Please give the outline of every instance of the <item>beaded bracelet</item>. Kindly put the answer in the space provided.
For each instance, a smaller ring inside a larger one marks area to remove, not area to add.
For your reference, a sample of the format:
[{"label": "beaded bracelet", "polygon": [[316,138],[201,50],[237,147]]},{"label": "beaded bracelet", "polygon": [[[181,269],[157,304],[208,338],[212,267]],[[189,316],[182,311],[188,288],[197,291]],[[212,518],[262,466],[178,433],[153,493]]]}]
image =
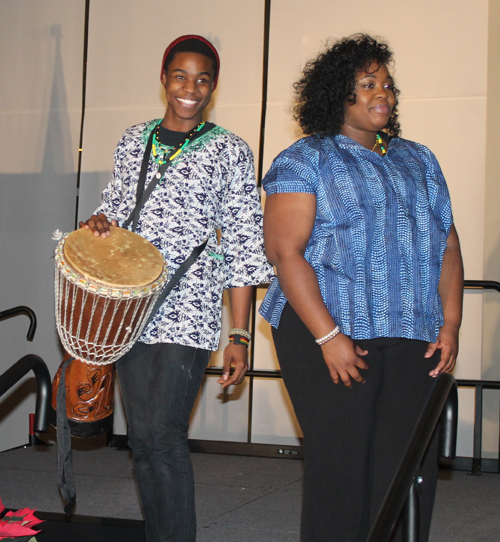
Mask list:
[{"label": "beaded bracelet", "polygon": [[318,339],[315,339],[315,342],[320,346],[331,340],[337,336],[340,332],[340,329],[338,325],[333,329],[333,330],[326,335]]},{"label": "beaded bracelet", "polygon": [[228,337],[230,338],[235,335],[239,335],[245,338],[249,341],[251,340],[251,333],[244,329],[238,328],[231,328],[228,333]]},{"label": "beaded bracelet", "polygon": [[248,349],[249,344],[249,340],[245,337],[239,334],[229,335],[229,342],[237,345],[240,344],[246,346]]}]

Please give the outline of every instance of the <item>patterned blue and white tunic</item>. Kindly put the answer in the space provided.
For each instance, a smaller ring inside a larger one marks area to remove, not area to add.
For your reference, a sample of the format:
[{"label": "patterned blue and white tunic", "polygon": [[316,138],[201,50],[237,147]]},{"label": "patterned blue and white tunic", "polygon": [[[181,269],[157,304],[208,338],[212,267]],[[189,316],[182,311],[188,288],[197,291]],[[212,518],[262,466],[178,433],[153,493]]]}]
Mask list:
[{"label": "patterned blue and white tunic", "polygon": [[[425,146],[400,138],[392,138],[385,158],[344,136],[338,135],[323,138],[312,136],[300,140],[284,151],[275,159],[263,182],[267,194],[286,192],[315,194],[317,201],[316,220],[304,255],[317,275],[322,296],[329,311],[343,333],[355,339],[366,339],[382,337],[399,337],[434,342],[444,321],[438,287],[443,257],[452,221],[451,205],[447,186],[435,156]],[[260,312],[276,328],[286,300],[278,281],[271,284]]]},{"label": "patterned blue and white tunic", "polygon": [[[169,295],[155,317],[139,339],[146,343],[173,343],[217,351],[220,336],[222,295],[223,289],[267,283],[273,278],[273,272],[264,255],[262,232],[262,211],[256,188],[252,151],[242,139],[221,127],[217,126],[189,144],[167,170],[162,181],[152,193],[141,212],[136,231],[155,245],[165,257],[170,277],[196,246],[208,239],[207,247]],[[126,130],[115,151],[115,165],[112,180],[103,192],[101,203],[95,212],[104,214],[110,219],[116,219],[120,225],[126,220],[135,206],[137,183],[147,141],[151,131],[160,120],[156,120],[134,126]],[[158,170],[158,164],[150,157],[146,181],[146,187]],[[220,242],[217,241],[217,229],[220,233]]]}]

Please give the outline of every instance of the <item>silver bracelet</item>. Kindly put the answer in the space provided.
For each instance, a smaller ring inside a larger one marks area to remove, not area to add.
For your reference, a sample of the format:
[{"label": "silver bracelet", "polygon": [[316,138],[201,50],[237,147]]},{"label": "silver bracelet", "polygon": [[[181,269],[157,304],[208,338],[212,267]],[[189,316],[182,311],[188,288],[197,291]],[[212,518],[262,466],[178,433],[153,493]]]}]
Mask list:
[{"label": "silver bracelet", "polygon": [[251,340],[251,333],[246,330],[239,328],[233,328],[229,330],[228,335],[229,339],[232,335],[239,335],[245,338],[249,341]]},{"label": "silver bracelet", "polygon": [[340,332],[340,329],[338,325],[333,329],[333,330],[326,335],[318,339],[315,339],[315,342],[320,346],[331,340],[337,336]]}]

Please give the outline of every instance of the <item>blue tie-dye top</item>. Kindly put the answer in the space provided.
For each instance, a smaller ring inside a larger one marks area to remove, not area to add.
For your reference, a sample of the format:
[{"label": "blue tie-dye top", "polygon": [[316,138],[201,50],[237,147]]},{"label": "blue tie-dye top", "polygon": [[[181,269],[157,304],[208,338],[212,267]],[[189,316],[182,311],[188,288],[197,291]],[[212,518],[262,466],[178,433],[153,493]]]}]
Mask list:
[{"label": "blue tie-dye top", "polygon": [[[284,151],[275,159],[263,182],[267,194],[284,193],[311,193],[317,197],[317,210],[313,230],[304,255],[316,272],[325,304],[343,333],[355,339],[365,339],[381,337],[401,337],[434,342],[444,321],[438,287],[443,257],[452,221],[450,198],[444,177],[435,156],[425,146],[400,138],[392,138],[385,158],[344,136],[338,135],[326,137],[311,136],[300,140]],[[287,301],[276,279],[271,285],[259,311],[274,327],[278,327],[282,310]]]}]

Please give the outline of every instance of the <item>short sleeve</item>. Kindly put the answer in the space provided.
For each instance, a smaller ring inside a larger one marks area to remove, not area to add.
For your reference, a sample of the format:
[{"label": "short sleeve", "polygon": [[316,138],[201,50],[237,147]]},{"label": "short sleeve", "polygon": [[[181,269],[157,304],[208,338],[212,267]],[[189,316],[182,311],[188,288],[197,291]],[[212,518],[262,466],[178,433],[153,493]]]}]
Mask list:
[{"label": "short sleeve", "polygon": [[300,140],[290,147],[280,153],[273,162],[271,167],[262,182],[263,187],[267,195],[271,195],[277,193],[305,193],[316,194],[317,190],[317,183],[320,176],[318,170],[319,154],[318,150],[314,144],[313,137],[309,137]]},{"label": "short sleeve", "polygon": [[442,229],[448,235],[453,220],[451,202],[450,196],[446,181],[443,174],[440,166],[434,154],[426,147],[422,147],[421,153],[422,158],[426,165],[426,178],[429,202],[430,207],[435,218],[439,223]]}]

